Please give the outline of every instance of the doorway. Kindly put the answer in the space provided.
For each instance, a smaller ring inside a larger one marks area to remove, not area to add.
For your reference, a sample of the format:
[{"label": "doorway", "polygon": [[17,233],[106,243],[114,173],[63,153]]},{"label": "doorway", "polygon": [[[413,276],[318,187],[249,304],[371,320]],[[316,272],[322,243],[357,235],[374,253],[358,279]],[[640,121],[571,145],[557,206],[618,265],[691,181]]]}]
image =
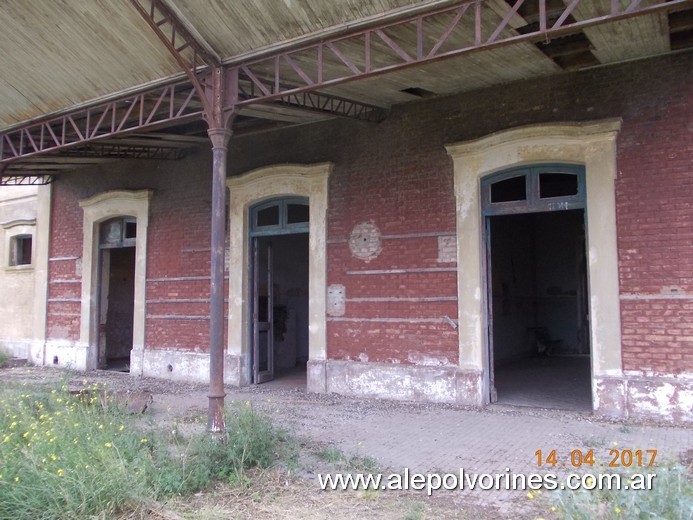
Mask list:
[{"label": "doorway", "polygon": [[309,250],[308,237],[309,211],[307,199],[293,197],[273,200],[252,207],[250,213],[252,226],[250,231],[252,264],[250,289],[251,313],[251,381],[255,384],[265,383],[276,379],[278,384],[306,388],[306,366],[309,356],[308,339],[309,305]]},{"label": "doorway", "polygon": [[125,372],[130,372],[131,353],[133,345],[136,249],[136,219],[128,217],[119,217],[107,221],[101,224],[99,241],[100,257],[99,313],[98,368],[102,369]]},{"label": "doorway", "polygon": [[483,182],[486,244],[488,348],[490,401],[503,404],[579,410],[588,410],[592,408],[586,249],[584,195],[584,183],[581,168],[573,166],[555,165],[516,169],[492,176]]}]

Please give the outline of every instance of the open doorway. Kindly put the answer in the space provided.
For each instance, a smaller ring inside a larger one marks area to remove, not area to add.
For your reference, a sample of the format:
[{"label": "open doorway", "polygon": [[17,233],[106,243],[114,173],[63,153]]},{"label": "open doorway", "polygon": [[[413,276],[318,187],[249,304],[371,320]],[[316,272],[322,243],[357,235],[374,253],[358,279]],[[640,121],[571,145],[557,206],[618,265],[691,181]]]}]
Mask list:
[{"label": "open doorway", "polygon": [[98,368],[124,372],[130,372],[130,359],[133,343],[136,249],[136,219],[127,217],[111,219],[101,224],[100,233],[100,263]]},{"label": "open doorway", "polygon": [[309,249],[307,228],[309,215],[307,201],[301,198],[278,199],[251,208],[252,226],[251,232],[252,278],[250,286],[252,307],[251,319],[252,355],[252,382],[256,384],[275,381],[274,385],[305,388],[306,380],[306,365],[309,357],[308,338]]},{"label": "open doorway", "polygon": [[584,192],[579,172],[567,167],[562,168],[536,167],[517,170],[494,177],[486,183],[487,293],[488,297],[489,363],[491,401],[504,404],[580,410],[592,410],[586,251],[584,203],[581,199]]}]

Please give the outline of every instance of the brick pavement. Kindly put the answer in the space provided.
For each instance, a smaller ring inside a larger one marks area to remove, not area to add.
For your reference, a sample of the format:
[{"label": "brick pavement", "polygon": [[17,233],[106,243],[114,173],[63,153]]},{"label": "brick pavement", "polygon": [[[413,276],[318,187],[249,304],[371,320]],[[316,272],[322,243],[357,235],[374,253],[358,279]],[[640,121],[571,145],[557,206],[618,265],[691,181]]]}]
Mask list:
[{"label": "brick pavement", "polygon": [[[457,409],[448,405],[435,405],[358,399],[332,395],[314,395],[267,386],[242,389],[228,389],[227,401],[251,401],[256,408],[269,414],[276,422],[316,442],[333,444],[347,454],[374,457],[383,472],[400,472],[407,468],[412,472],[458,473],[461,467],[467,472],[505,474],[507,467],[512,473],[538,473],[535,452],[540,449],[546,454],[556,448],[559,462],[556,472],[571,470],[570,452],[579,448],[584,453],[593,448],[597,461],[593,469],[583,468],[585,472],[609,471],[599,465],[608,463],[610,449],[658,450],[657,466],[666,460],[677,460],[682,453],[693,448],[693,428],[610,422],[597,420],[587,413],[494,406],[485,410]],[[480,505],[497,509],[499,516],[518,515],[536,518],[534,504],[529,501],[525,491],[464,491],[456,492],[455,499],[462,505]],[[194,406],[206,408],[206,398],[201,393]]]}]

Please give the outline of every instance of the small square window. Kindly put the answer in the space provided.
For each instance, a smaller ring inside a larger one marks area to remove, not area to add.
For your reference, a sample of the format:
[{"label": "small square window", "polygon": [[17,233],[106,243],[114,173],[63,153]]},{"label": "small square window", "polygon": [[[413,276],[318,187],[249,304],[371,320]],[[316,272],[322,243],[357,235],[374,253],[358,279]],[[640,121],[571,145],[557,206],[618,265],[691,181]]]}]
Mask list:
[{"label": "small square window", "polygon": [[32,235],[18,235],[11,238],[10,247],[10,260],[9,265],[11,266],[30,265],[32,261]]}]

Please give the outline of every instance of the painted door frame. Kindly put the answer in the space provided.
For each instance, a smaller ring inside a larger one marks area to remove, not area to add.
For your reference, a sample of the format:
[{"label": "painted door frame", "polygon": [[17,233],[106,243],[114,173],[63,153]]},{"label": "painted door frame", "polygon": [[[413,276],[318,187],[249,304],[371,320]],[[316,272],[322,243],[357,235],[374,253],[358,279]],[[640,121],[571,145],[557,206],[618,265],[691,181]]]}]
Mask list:
[{"label": "painted door frame", "polygon": [[[493,253],[491,243],[491,218],[498,216],[520,215],[577,210],[582,210],[585,229],[587,229],[587,214],[584,166],[580,165],[543,163],[544,164],[530,164],[499,171],[480,178],[480,189],[482,220],[483,224],[481,228],[484,258],[482,259],[483,279],[483,291],[485,307],[484,320],[486,361],[485,365],[483,387],[488,389],[488,402],[493,403],[498,399],[495,384],[495,347],[493,329],[494,314],[493,309]],[[562,173],[577,176],[577,193],[573,196],[557,197],[541,199],[539,195],[539,176],[543,173]],[[518,202],[504,202],[495,204],[491,202],[491,188],[494,183],[520,176],[525,177],[525,199]],[[586,233],[582,248],[586,248],[587,238]]]},{"label": "painted door frame", "polygon": [[453,161],[458,249],[458,283],[459,353],[458,370],[464,385],[458,386],[458,403],[480,406],[488,403],[489,389],[485,385],[488,363],[485,347],[484,315],[486,302],[483,294],[484,254],[480,192],[480,179],[490,174],[518,166],[548,162],[584,165],[587,206],[587,244],[591,326],[593,410],[606,414],[618,414],[623,408],[624,393],[622,364],[618,260],[615,195],[616,163],[616,139],[622,123],[618,118],[594,122],[540,124],[505,130],[471,141],[448,145],[447,150]]},{"label": "painted door frame", "polygon": [[99,240],[101,223],[115,217],[135,217],[137,225],[136,238],[134,315],[133,322],[133,346],[130,365],[132,374],[142,374],[142,357],[144,353],[146,310],[146,279],[147,235],[149,215],[149,202],[153,193],[151,189],[137,191],[112,191],[99,194],[79,202],[83,210],[83,244],[80,325],[80,338],[78,346],[84,349],[83,362],[77,368],[92,370],[98,367],[100,254]]},{"label": "painted door frame", "polygon": [[249,328],[251,306],[249,284],[249,232],[250,228],[249,209],[260,202],[283,197],[304,197],[308,199],[310,215],[309,233],[309,353],[307,391],[324,391],[324,365],[326,358],[326,317],[327,273],[326,255],[328,182],[332,163],[320,163],[315,165],[286,164],[264,167],[226,180],[229,191],[229,272],[228,340],[225,364],[225,381],[229,384],[244,386],[250,384],[252,371],[250,351],[252,344]]}]

